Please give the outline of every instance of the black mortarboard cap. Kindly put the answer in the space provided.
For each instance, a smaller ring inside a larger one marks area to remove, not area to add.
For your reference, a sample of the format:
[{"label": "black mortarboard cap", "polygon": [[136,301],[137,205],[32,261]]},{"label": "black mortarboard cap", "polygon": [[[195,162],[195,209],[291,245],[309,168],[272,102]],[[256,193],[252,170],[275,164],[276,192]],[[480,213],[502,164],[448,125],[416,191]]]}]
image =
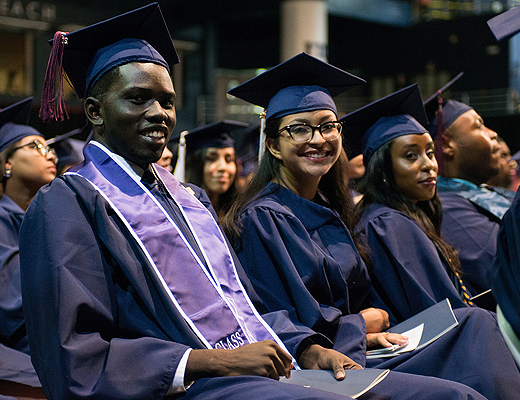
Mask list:
[{"label": "black mortarboard cap", "polygon": [[473,109],[473,108],[461,102],[453,100],[447,100],[442,98],[443,94],[455,83],[463,76],[464,72],[461,72],[453,78],[423,102],[429,121],[428,129],[433,138],[436,138],[438,129],[438,118],[437,114],[439,110],[439,100],[442,105],[442,125],[443,123],[442,131],[448,128],[460,115],[469,110]]},{"label": "black mortarboard cap", "polygon": [[487,23],[492,32],[498,41],[508,38],[520,32],[520,7],[517,6],[506,11],[498,15],[487,21]]},{"label": "black mortarboard cap", "polygon": [[219,148],[234,147],[235,140],[230,133],[234,131],[248,126],[248,124],[243,122],[227,120],[220,121],[201,126],[188,131],[186,135],[186,147],[187,155],[199,149],[203,148],[214,147]]},{"label": "black mortarboard cap", "polygon": [[199,149],[211,147],[221,148],[234,147],[234,140],[230,132],[249,126],[243,122],[227,120],[220,121],[200,126],[189,131],[184,131],[175,136],[175,141],[179,141],[177,160],[174,171],[174,176],[182,183],[185,179],[185,162],[188,155]]},{"label": "black mortarboard cap", "polygon": [[35,129],[27,125],[29,121],[33,98],[30,97],[0,110],[0,152],[2,151],[11,144],[27,136],[37,135],[43,137],[43,135]]},{"label": "black mortarboard cap", "polygon": [[389,140],[399,136],[415,133],[423,133],[427,131],[425,127],[428,122],[417,83],[413,84],[367,105],[339,119],[343,123],[345,142],[348,148],[347,155],[351,158],[363,153],[365,166],[370,158],[374,151]]},{"label": "black mortarboard cap", "polygon": [[13,124],[27,125],[29,121],[30,115],[33,99],[33,97],[30,97],[4,108],[0,110],[0,126],[1,126],[8,122],[15,123]]},{"label": "black mortarboard cap", "polygon": [[83,151],[86,142],[82,140],[74,139],[74,136],[79,135],[84,130],[80,129],[75,129],[64,134],[55,136],[54,138],[47,140],[47,145],[55,149],[56,154],[58,158],[57,166],[59,171],[63,167],[77,164],[83,161],[84,158]]},{"label": "black mortarboard cap", "polygon": [[57,32],[51,42],[53,46],[47,70],[44,92],[42,98],[42,119],[60,118],[59,110],[49,110],[45,108],[54,100],[56,91],[61,91],[61,85],[55,83],[56,70],[60,65],[60,54],[62,58],[62,66],[79,97],[83,98],[87,96],[90,89],[95,82],[108,71],[118,66],[131,62],[152,62],[165,66],[171,73],[171,67],[180,61],[159,7],[158,3],[153,3],[148,5],[71,33]]},{"label": "black mortarboard cap", "polygon": [[331,97],[341,94],[350,88],[367,82],[360,78],[305,53],[301,53],[296,56],[280,64],[232,89],[228,93],[256,105],[263,107],[266,111],[266,119],[280,117],[295,113],[320,109],[329,109],[336,113],[336,109]]}]

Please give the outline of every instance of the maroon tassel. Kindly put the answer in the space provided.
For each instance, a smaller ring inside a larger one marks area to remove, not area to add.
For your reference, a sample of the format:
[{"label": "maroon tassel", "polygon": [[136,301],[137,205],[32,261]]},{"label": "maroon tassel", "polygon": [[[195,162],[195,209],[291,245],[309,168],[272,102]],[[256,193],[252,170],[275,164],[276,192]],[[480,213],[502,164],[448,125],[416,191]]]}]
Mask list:
[{"label": "maroon tassel", "polygon": [[47,67],[39,114],[40,118],[45,122],[58,121],[62,121],[69,118],[64,102],[63,77],[64,74],[62,70],[63,52],[67,39],[64,32],[57,31],[54,36],[53,44]]},{"label": "maroon tassel", "polygon": [[438,174],[441,175],[443,171],[443,135],[444,131],[443,116],[443,101],[441,92],[439,89],[438,94],[438,101],[439,107],[437,115],[436,136],[436,157],[438,165]]}]

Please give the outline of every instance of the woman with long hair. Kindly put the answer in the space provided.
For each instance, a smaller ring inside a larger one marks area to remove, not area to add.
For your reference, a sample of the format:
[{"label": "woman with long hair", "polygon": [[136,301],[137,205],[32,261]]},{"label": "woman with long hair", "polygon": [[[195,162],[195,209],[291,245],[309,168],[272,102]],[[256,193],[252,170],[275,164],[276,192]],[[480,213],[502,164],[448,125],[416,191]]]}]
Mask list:
[{"label": "woman with long hair", "polygon": [[54,151],[49,148],[41,134],[35,129],[26,125],[28,121],[32,97],[4,109],[0,111],[0,174],[1,178],[0,195],[0,342],[7,346],[29,354],[29,349],[25,327],[22,304],[19,258],[19,230],[26,210],[39,188],[52,180],[56,175],[56,165],[57,159]]},{"label": "woman with long hair", "polygon": [[[520,387],[520,375],[506,346],[496,330],[496,322],[488,311],[470,308],[464,309],[472,312],[461,313],[455,309],[460,325],[423,349],[389,359],[366,360],[366,349],[375,345],[387,346],[391,343],[404,343],[406,337],[384,333],[389,324],[387,312],[372,307],[365,301],[371,286],[367,269],[350,235],[352,206],[343,173],[342,130],[330,92],[308,78],[313,75],[306,70],[305,80],[295,83],[290,60],[255,78],[259,86],[267,87],[271,79],[277,83],[267,102],[249,98],[252,82],[230,92],[256,104],[266,107],[265,148],[258,170],[248,187],[225,217],[224,226],[242,264],[260,299],[256,307],[266,311],[285,310],[295,323],[305,325],[333,340],[335,348],[362,365],[443,378],[463,382],[491,398],[515,398],[511,387]],[[480,341],[479,356],[473,356],[474,339]],[[497,388],[496,382],[504,379],[510,382]],[[460,365],[461,356],[466,358],[465,366]],[[290,82],[296,86],[286,87],[283,82]],[[285,67],[287,76],[271,76],[280,75]],[[299,72],[304,68],[300,59]]]},{"label": "woman with long hair", "polygon": [[[343,118],[346,130],[353,126],[351,133],[356,138],[364,134],[362,149],[366,172],[361,184],[363,198],[357,206],[355,237],[370,249],[371,303],[388,311],[392,322],[400,322],[448,297],[454,309],[473,304],[460,276],[460,265],[456,250],[440,238],[442,211],[440,201],[436,194],[436,184],[438,167],[435,155],[435,145],[428,131],[418,120],[426,121],[419,92],[405,89],[379,100]],[[410,93],[408,99],[408,109],[404,109],[399,101],[406,91]],[[386,114],[393,114],[386,117],[379,117]]]},{"label": "woman with long hair", "polygon": [[236,154],[234,146],[235,141],[231,135],[233,131],[249,126],[248,124],[236,121],[224,120],[195,128],[186,134],[186,155],[185,182],[191,183],[203,188],[206,192],[220,219],[235,199],[238,192],[237,183],[237,171]]}]

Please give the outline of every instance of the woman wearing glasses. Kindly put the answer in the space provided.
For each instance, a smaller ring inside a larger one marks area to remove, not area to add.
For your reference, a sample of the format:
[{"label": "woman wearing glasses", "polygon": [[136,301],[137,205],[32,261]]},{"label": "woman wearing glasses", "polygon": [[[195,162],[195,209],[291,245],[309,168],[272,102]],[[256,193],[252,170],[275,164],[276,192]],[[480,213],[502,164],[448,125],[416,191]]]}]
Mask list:
[{"label": "woman wearing glasses", "polygon": [[[337,120],[336,108],[332,99],[346,79],[337,76],[333,67],[325,72],[314,63],[306,68],[306,60],[297,56],[229,92],[266,109],[265,148],[256,175],[226,216],[224,226],[258,298],[255,306],[263,312],[286,310],[293,322],[312,328],[333,342],[333,347],[363,366],[375,367],[457,381],[472,387],[491,399],[515,398],[520,384],[520,377],[504,343],[497,334],[496,322],[487,311],[465,308],[468,312],[459,319],[460,325],[425,348],[388,359],[366,360],[366,349],[372,347],[407,343],[407,338],[401,335],[383,332],[390,326],[387,311],[370,307],[366,300],[371,287],[367,269],[351,237],[352,204],[343,171],[346,158],[342,150],[342,126]],[[409,383],[402,383],[399,394],[405,397],[414,385],[413,376]],[[418,398],[446,398],[424,388]],[[324,346],[323,337],[318,336],[312,338]],[[478,339],[479,352],[473,351]],[[272,93],[260,93],[270,87]],[[447,383],[439,380],[438,388]]]},{"label": "woman wearing glasses", "polygon": [[39,188],[48,183],[56,176],[56,165],[57,159],[54,151],[47,147],[44,139],[40,133],[33,128],[26,125],[29,115],[32,97],[0,111],[0,174],[1,178],[0,195],[0,263],[0,342],[9,347],[28,353],[29,349],[25,329],[22,305],[18,251],[19,229],[26,210]]}]

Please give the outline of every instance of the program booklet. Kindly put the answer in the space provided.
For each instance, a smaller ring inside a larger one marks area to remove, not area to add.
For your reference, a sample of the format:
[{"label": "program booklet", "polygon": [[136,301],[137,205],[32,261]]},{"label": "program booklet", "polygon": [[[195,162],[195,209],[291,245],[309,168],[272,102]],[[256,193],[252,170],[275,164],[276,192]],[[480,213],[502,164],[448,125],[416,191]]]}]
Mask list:
[{"label": "program booklet", "polygon": [[[458,325],[458,321],[453,312],[450,301],[446,299],[417,314],[403,322],[394,326],[387,330],[388,332],[397,333],[409,336],[409,342],[412,346],[407,345],[403,347],[394,346],[388,349],[379,349],[367,351],[367,358],[394,357],[404,352],[423,348],[437,339]],[[420,337],[416,337],[418,332],[420,332]]]},{"label": "program booklet", "polygon": [[280,382],[313,388],[346,396],[353,398],[357,398],[372,388],[383,380],[389,372],[389,370],[377,369],[372,369],[353,369],[345,370],[345,378],[339,381],[335,379],[333,372],[329,370],[299,370],[291,371],[291,375],[289,379],[282,377]]}]

